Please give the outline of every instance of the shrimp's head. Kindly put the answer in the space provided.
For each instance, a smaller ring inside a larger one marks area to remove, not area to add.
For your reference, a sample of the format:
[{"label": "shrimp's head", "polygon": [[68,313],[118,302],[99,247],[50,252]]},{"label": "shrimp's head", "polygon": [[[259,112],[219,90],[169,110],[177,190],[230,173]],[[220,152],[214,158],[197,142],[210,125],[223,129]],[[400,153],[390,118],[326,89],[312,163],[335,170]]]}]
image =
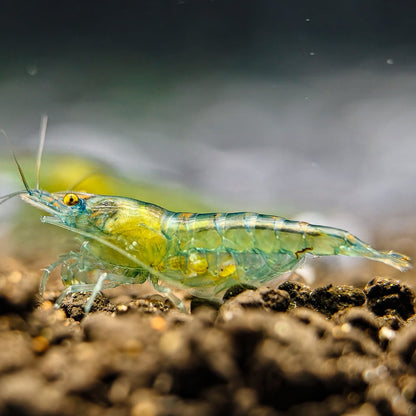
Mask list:
[{"label": "shrimp's head", "polygon": [[[88,247],[90,252],[111,264],[115,264],[134,268],[138,266],[148,268],[146,264],[155,262],[155,250],[149,245],[157,243],[158,250],[163,256],[165,239],[159,231],[161,219],[166,211],[160,207],[130,198],[92,194],[80,192],[61,192],[51,193],[41,190],[29,190],[25,193],[19,194],[22,200],[50,215],[42,216],[42,222],[58,226],[88,239]],[[142,257],[140,260],[136,256],[140,247]]]},{"label": "shrimp's head", "polygon": [[124,233],[128,230],[134,229],[136,224],[152,220],[155,215],[160,214],[164,210],[155,206],[153,210],[147,209],[146,219],[141,217],[140,202],[129,198],[116,197],[78,192],[61,192],[51,193],[41,190],[30,190],[26,193],[21,193],[20,196],[22,200],[44,211],[49,215],[42,217],[42,222],[51,224],[65,228],[77,233],[84,232],[92,233],[103,232],[107,234],[118,233]]},{"label": "shrimp's head", "polygon": [[51,215],[42,218],[42,221],[57,225],[61,225],[74,228],[87,213],[87,206],[86,201],[93,195],[84,193],[59,192],[55,193],[50,193],[46,191],[34,189],[29,192],[19,194],[22,200],[44,211]]}]

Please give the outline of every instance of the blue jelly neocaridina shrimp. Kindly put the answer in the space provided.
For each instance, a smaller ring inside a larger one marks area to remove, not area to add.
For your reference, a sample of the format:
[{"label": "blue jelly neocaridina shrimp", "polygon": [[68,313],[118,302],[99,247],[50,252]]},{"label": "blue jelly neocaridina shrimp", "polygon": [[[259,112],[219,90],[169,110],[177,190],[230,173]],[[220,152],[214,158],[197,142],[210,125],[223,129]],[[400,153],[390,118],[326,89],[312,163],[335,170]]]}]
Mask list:
[{"label": "blue jelly neocaridina shrimp", "polygon": [[183,303],[172,293],[171,288],[184,288],[193,296],[210,299],[220,299],[221,294],[230,287],[243,284],[257,287],[286,272],[294,271],[305,259],[306,255],[319,256],[341,255],[366,258],[384,263],[403,271],[410,268],[410,260],[407,256],[391,251],[378,251],[348,232],[341,229],[289,220],[281,217],[248,212],[228,213],[193,213],[173,212],[156,205],[131,198],[78,192],[62,192],[50,193],[39,188],[39,169],[44,140],[44,128],[38,155],[36,188],[30,188],[14,155],[25,188],[25,192],[18,192],[2,197],[0,203],[16,195],[26,202],[50,214],[41,218],[42,222],[57,226],[77,234],[81,242],[79,251],[64,254],[45,270],[40,287],[42,295],[50,272],[59,266],[65,289],[56,301],[57,308],[68,294],[76,292],[92,292],[84,310],[89,311],[97,294],[102,290],[125,284],[141,284],[149,279],[157,291],[164,294],[184,311]]}]

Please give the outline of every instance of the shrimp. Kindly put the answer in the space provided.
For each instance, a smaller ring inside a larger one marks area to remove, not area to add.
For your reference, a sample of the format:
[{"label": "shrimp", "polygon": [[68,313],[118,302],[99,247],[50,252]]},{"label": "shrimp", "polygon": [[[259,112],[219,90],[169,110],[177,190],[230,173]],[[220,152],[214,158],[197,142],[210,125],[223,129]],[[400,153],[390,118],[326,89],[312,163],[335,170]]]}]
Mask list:
[{"label": "shrimp", "polygon": [[26,191],[7,195],[0,202],[17,195],[25,202],[49,214],[41,218],[42,222],[60,227],[76,234],[81,241],[80,249],[63,255],[45,270],[40,286],[40,291],[42,295],[51,271],[60,266],[62,281],[66,287],[54,305],[59,307],[67,295],[76,292],[92,292],[84,308],[88,313],[96,296],[103,289],[113,288],[125,284],[141,284],[149,280],[157,291],[166,295],[181,310],[185,310],[183,303],[173,294],[172,289],[180,288],[197,297],[220,300],[222,293],[232,286],[243,284],[258,287],[284,273],[293,271],[300,266],[308,255],[317,256],[341,255],[366,258],[384,263],[403,271],[410,268],[410,260],[407,256],[391,251],[378,251],[347,231],[341,229],[289,220],[282,217],[247,212],[227,213],[194,213],[174,212],[150,203],[131,198],[71,191],[50,193],[39,188],[39,175],[41,154],[44,141],[44,132],[38,155],[36,189],[30,188],[14,155]]}]

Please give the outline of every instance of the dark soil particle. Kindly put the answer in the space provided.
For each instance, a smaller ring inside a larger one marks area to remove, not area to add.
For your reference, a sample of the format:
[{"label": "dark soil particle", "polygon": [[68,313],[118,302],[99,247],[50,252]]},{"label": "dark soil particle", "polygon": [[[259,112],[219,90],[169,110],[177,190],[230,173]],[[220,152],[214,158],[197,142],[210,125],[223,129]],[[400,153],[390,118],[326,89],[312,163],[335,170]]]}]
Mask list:
[{"label": "dark soil particle", "polygon": [[[79,321],[85,317],[86,315],[84,307],[88,300],[91,294],[79,293],[75,293],[71,295],[66,297],[62,303],[61,307],[65,312],[68,318],[71,318],[77,321]],[[91,308],[90,313],[101,311],[113,312],[115,310],[115,306],[110,303],[109,299],[101,294],[99,294],[95,298]]]},{"label": "dark soil particle", "polygon": [[397,315],[403,319],[406,320],[414,314],[414,305],[415,295],[407,286],[403,285],[396,281],[392,281],[387,279],[378,278],[369,282],[364,289],[367,297],[368,308],[378,316],[389,315]]},{"label": "dark soil particle", "polygon": [[244,284],[239,284],[241,285],[236,285],[226,290],[225,294],[223,296],[223,300],[225,301],[230,299],[247,290],[256,290],[256,287],[250,285]]},{"label": "dark soil particle", "polygon": [[312,291],[310,295],[309,304],[317,310],[329,316],[339,311],[348,307],[363,305],[366,299],[364,292],[360,289],[354,288],[350,286],[339,286],[335,287],[331,285],[322,288],[318,288]]},{"label": "dark soil particle", "polygon": [[360,306],[364,304],[367,299],[363,290],[349,286],[337,286],[329,285],[317,288],[313,291],[307,286],[297,282],[288,281],[280,284],[279,289],[287,292],[290,296],[289,309],[297,308],[303,306],[312,308],[319,311],[325,315],[330,316],[343,309],[355,306]]},{"label": "dark soil particle", "polygon": [[347,286],[327,286],[312,290],[298,282],[285,282],[277,288],[238,288],[229,292],[221,306],[198,302],[190,314],[182,314],[160,295],[144,299],[120,298],[116,301],[100,294],[87,316],[83,308],[90,295],[80,294],[68,296],[60,309],[55,309],[52,302],[39,300],[37,279],[14,263],[12,268],[0,267],[0,415],[14,415],[159,416],[215,415],[284,416],[359,416],[416,415],[416,334],[413,290],[398,282],[385,279],[372,280],[363,290]]},{"label": "dark soil particle", "polygon": [[290,297],[290,301],[289,308],[293,309],[297,307],[307,306],[310,302],[310,297],[311,289],[307,286],[297,282],[287,281],[279,285],[279,289],[288,292]]},{"label": "dark soil particle", "polygon": [[290,301],[290,297],[288,293],[281,290],[277,290],[265,287],[262,287],[256,290],[247,290],[228,300],[222,305],[219,311],[219,316],[222,317],[228,314],[242,314],[246,311],[252,309],[259,309],[267,311],[285,311],[288,309]]}]

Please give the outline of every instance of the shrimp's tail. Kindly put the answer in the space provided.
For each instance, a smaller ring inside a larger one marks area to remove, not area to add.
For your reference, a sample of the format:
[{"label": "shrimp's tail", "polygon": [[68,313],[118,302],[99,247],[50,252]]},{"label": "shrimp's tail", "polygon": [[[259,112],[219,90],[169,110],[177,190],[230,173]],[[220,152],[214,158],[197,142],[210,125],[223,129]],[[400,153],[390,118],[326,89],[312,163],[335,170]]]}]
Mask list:
[{"label": "shrimp's tail", "polygon": [[353,257],[361,257],[384,263],[401,271],[405,271],[411,268],[410,258],[405,255],[392,251],[378,251],[366,243],[345,230],[330,227],[310,225],[310,239],[308,242],[312,248],[310,253],[318,256],[337,255],[343,255]]},{"label": "shrimp's tail", "polygon": [[383,258],[379,260],[394,267],[400,270],[400,271],[404,271],[408,270],[412,268],[412,266],[410,263],[410,258],[400,253],[395,252],[390,250],[391,251],[384,251],[380,253],[383,257]]},{"label": "shrimp's tail", "polygon": [[353,245],[340,247],[339,254],[350,256],[355,256],[367,258],[372,260],[381,262],[391,266],[401,271],[405,271],[411,269],[410,258],[400,253],[392,251],[377,251],[367,244],[360,241],[358,241]]}]

